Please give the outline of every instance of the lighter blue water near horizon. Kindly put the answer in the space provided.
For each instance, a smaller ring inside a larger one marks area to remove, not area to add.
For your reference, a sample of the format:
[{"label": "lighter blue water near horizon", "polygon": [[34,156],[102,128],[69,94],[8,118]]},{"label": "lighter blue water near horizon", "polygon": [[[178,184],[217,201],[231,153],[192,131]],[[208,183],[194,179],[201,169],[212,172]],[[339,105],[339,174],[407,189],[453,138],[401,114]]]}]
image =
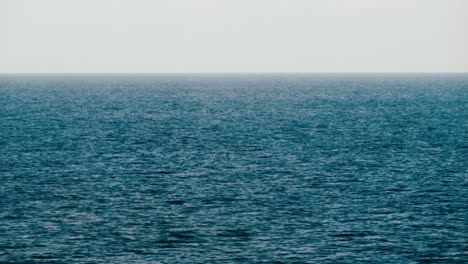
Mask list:
[{"label": "lighter blue water near horizon", "polygon": [[467,124],[468,74],[388,74],[176,75],[0,75],[0,263],[467,263],[468,236],[467,231]]}]

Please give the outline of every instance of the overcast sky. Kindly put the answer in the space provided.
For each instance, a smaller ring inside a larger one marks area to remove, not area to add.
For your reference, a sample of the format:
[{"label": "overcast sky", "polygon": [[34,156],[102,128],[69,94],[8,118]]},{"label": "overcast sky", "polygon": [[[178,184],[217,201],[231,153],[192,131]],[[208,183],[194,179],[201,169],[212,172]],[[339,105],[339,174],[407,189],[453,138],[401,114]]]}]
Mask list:
[{"label": "overcast sky", "polygon": [[46,73],[75,72],[314,72],[468,72],[468,0],[0,0],[0,72],[25,72]]}]

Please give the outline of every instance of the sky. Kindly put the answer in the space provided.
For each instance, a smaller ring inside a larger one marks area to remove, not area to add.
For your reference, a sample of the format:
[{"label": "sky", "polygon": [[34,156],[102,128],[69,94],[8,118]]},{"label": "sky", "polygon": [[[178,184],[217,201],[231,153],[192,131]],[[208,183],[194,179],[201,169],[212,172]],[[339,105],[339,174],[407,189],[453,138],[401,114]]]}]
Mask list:
[{"label": "sky", "polygon": [[39,0],[0,0],[0,73],[169,73],[262,72],[468,72],[468,0]]}]

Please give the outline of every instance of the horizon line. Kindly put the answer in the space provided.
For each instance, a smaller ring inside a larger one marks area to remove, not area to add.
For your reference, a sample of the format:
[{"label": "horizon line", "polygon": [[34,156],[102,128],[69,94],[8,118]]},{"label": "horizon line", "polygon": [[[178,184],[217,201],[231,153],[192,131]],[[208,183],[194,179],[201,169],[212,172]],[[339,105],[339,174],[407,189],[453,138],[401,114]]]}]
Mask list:
[{"label": "horizon line", "polygon": [[120,75],[118,74],[127,75],[133,74],[138,75],[175,75],[179,74],[184,75],[197,75],[238,74],[305,74],[468,74],[468,71],[442,71],[438,72],[434,71],[415,71],[409,72],[387,71],[370,72],[358,71],[354,72],[350,71],[345,71],[341,72],[9,72],[0,72],[0,75],[106,75]]}]

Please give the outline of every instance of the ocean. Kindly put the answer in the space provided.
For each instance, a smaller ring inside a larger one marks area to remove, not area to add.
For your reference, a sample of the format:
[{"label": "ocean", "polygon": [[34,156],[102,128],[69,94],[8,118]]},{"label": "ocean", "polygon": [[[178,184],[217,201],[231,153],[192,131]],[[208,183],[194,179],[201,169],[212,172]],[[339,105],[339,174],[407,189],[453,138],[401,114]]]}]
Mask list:
[{"label": "ocean", "polygon": [[468,263],[468,183],[467,179],[468,74],[194,74],[20,75],[0,75],[0,263]]}]

